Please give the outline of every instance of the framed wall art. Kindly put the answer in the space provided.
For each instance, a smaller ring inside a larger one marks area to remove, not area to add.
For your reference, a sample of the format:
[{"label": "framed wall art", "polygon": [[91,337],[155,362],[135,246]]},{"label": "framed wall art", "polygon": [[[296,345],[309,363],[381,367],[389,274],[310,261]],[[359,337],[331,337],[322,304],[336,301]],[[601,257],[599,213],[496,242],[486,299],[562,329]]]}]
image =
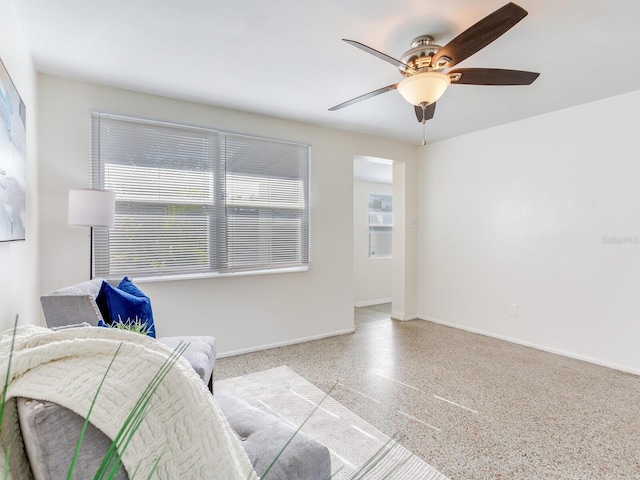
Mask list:
[{"label": "framed wall art", "polygon": [[25,239],[26,211],[26,108],[1,60],[0,61],[0,242]]}]

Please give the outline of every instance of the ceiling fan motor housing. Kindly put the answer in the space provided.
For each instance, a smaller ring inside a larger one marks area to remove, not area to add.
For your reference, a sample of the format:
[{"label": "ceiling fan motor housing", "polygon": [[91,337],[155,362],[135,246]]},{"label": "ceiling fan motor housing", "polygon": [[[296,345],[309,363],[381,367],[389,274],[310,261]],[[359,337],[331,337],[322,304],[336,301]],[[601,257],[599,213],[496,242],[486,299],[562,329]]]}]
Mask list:
[{"label": "ceiling fan motor housing", "polygon": [[[400,60],[404,65],[399,65],[399,70],[405,77],[409,77],[419,72],[438,70],[442,69],[432,67],[431,62],[433,57],[442,47],[434,43],[434,38],[430,35],[423,35],[413,39],[411,45],[412,48],[404,53]],[[408,70],[405,65],[413,68]]]}]

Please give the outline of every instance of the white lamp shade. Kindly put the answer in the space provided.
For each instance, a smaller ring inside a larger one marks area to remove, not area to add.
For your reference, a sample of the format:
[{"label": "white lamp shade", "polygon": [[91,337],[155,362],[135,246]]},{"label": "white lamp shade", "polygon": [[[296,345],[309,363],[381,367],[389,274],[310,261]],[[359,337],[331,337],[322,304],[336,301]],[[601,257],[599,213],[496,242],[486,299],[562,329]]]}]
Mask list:
[{"label": "white lamp shade", "polygon": [[78,189],[69,191],[68,200],[68,225],[75,227],[114,227],[115,200],[115,193],[111,191],[92,189]]},{"label": "white lamp shade", "polygon": [[443,94],[451,82],[449,76],[438,72],[433,71],[431,72],[424,72],[415,74],[405,79],[399,84],[397,88],[401,95],[410,103],[414,105],[420,105],[421,103],[432,104],[436,102]]}]

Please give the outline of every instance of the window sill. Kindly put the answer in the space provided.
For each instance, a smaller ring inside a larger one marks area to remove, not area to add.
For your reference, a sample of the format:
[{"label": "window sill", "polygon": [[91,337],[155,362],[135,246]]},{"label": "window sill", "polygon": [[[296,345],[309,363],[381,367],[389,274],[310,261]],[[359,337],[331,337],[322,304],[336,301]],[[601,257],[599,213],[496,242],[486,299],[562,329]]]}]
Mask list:
[{"label": "window sill", "polygon": [[309,270],[308,266],[302,266],[300,267],[292,267],[277,269],[268,269],[264,270],[248,271],[229,273],[213,273],[166,275],[136,277],[134,273],[131,277],[137,284],[148,283],[195,280],[213,278],[236,277],[246,276],[265,275],[305,272]]}]

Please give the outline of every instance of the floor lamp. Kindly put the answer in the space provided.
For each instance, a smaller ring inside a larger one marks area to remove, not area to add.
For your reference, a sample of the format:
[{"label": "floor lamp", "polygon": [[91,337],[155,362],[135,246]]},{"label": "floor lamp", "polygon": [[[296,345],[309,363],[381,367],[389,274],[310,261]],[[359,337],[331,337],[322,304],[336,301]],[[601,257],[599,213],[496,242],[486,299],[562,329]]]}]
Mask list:
[{"label": "floor lamp", "polygon": [[75,189],[69,190],[68,201],[68,226],[73,227],[90,227],[90,279],[93,279],[93,263],[94,259],[93,242],[93,231],[94,227],[106,227],[111,228],[114,226],[115,208],[115,193],[111,191],[94,189]]}]

